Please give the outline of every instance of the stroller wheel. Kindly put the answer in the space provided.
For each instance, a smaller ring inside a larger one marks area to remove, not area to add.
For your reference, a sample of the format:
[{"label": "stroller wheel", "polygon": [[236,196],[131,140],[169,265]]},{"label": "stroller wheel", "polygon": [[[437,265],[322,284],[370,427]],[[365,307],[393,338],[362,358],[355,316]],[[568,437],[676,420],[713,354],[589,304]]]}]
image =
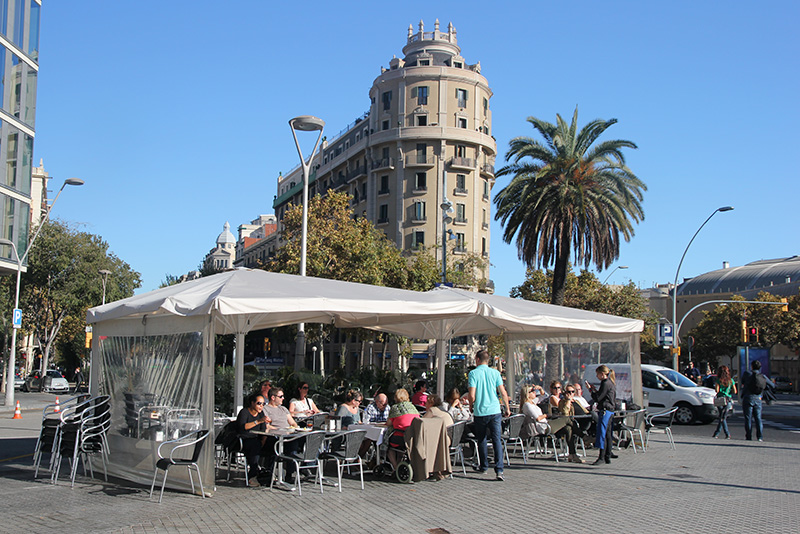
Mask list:
[{"label": "stroller wheel", "polygon": [[413,469],[411,465],[407,462],[403,461],[398,464],[396,471],[396,477],[399,482],[404,483],[412,483],[413,475]]}]

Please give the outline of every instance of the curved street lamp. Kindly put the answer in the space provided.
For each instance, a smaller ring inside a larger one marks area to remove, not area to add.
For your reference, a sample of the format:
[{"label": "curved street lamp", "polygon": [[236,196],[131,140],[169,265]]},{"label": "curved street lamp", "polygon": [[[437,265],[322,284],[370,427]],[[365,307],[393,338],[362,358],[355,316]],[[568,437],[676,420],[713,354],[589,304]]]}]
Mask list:
[{"label": "curved street lamp", "polygon": [[[61,193],[67,185],[79,186],[84,184],[83,180],[76,178],[68,178],[63,183],[59,191],[47,210],[34,235],[30,240],[24,254],[20,257],[14,242],[8,239],[0,239],[0,245],[6,245],[11,247],[17,262],[17,271],[14,310],[11,315],[16,314],[19,307],[19,299],[22,264],[27,257],[35,240],[38,236],[42,228],[48,220],[50,212],[53,208]],[[8,365],[5,401],[5,406],[13,406],[15,401],[14,376],[16,364],[15,354],[16,350],[16,342],[17,326],[13,326],[14,322],[12,316],[12,329],[11,346]]]},{"label": "curved street lamp", "polygon": [[680,269],[690,246],[698,234],[702,229],[716,213],[731,211],[735,208],[731,206],[722,206],[711,213],[694,234],[685,249],[677,268],[673,287],[672,310],[672,326],[673,324],[672,342],[673,368],[679,372],[679,360],[678,355],[679,337],[677,315],[677,285]]},{"label": "curved street lamp", "polygon": [[618,266],[613,270],[612,270],[602,283],[604,284],[609,280],[611,276],[616,270],[621,269],[627,269],[630,267],[626,266]]},{"label": "curved street lamp", "polygon": [[[294,117],[289,121],[298,154],[300,158],[303,176],[302,224],[301,245],[300,276],[306,276],[308,208],[309,169],[321,139],[325,124],[324,120],[308,115]],[[319,131],[318,137],[310,156],[307,162],[303,157],[297,137],[296,131]],[[299,370],[305,357],[305,340],[304,323],[298,324],[297,344],[294,368]]]}]

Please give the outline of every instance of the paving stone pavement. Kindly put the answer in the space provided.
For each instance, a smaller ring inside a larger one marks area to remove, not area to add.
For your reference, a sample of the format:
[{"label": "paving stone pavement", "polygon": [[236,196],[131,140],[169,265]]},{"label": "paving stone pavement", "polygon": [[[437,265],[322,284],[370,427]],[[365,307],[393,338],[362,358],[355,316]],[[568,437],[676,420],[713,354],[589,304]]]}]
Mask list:
[{"label": "paving stone pavement", "polygon": [[111,532],[126,533],[195,533],[199,532],[310,533],[368,532],[465,534],[498,531],[561,531],[568,527],[571,532],[610,531],[621,533],[658,532],[718,532],[722,523],[726,532],[800,533],[800,445],[677,437],[677,450],[672,451],[662,436],[653,438],[648,452],[619,451],[620,458],[608,466],[566,464],[539,457],[523,465],[521,458],[513,457],[504,482],[495,481],[493,474],[471,474],[450,480],[404,485],[367,476],[365,492],[360,490],[357,479],[346,479],[342,493],[328,486],[323,495],[312,485],[306,485],[302,496],[279,490],[243,488],[241,477],[229,484],[219,479],[214,497],[208,499],[167,490],[162,504],[148,500],[149,488],[133,487],[121,481],[107,483],[80,477],[72,490],[64,477],[55,486],[42,479],[34,481],[29,456],[0,464],[0,532],[75,533]]}]

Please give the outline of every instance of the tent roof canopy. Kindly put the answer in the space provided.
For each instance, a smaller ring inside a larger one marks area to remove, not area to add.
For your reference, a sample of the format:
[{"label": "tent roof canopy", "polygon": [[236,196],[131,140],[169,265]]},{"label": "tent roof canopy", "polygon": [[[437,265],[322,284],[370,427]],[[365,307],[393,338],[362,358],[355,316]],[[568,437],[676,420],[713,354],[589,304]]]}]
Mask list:
[{"label": "tent roof canopy", "polygon": [[158,320],[163,317],[173,318],[210,316],[215,323],[215,331],[219,334],[234,333],[299,323],[325,323],[347,328],[356,327],[371,328],[417,338],[445,338],[470,334],[522,333],[554,337],[580,334],[593,337],[619,337],[641,332],[644,326],[643,321],[558,306],[444,287],[426,292],[419,292],[347,282],[248,269],[238,269],[167,287],[90,309],[86,322]]}]

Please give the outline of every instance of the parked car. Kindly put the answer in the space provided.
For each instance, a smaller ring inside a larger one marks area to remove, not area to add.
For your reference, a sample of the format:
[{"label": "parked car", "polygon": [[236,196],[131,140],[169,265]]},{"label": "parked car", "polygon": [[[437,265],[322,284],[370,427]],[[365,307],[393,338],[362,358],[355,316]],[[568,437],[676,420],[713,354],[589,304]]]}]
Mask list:
[{"label": "parked car", "polygon": [[63,377],[59,371],[55,370],[48,370],[45,375],[43,381],[39,372],[35,372],[29,375],[22,387],[22,391],[38,391],[59,393],[65,393],[69,391],[69,385],[67,380]]},{"label": "parked car", "polygon": [[[675,414],[675,421],[680,424],[688,424],[699,421],[705,424],[714,420],[717,412],[714,405],[715,389],[699,386],[677,371],[661,366],[641,364],[643,391],[647,392],[649,401],[648,412],[654,413],[674,407],[678,408]],[[625,380],[630,388],[630,364],[605,364],[616,372],[618,382]],[[585,366],[584,379],[594,386],[598,386],[599,382],[596,377],[596,369],[598,365],[593,364]],[[588,397],[591,393],[584,389],[584,395]],[[618,395],[620,390],[618,385]]]},{"label": "parked car", "polygon": [[25,381],[23,377],[18,373],[15,373],[14,385],[15,389],[21,389]]},{"label": "parked car", "polygon": [[788,377],[782,376],[776,376],[772,379],[775,384],[775,391],[780,392],[794,392],[794,387],[793,383]]}]

